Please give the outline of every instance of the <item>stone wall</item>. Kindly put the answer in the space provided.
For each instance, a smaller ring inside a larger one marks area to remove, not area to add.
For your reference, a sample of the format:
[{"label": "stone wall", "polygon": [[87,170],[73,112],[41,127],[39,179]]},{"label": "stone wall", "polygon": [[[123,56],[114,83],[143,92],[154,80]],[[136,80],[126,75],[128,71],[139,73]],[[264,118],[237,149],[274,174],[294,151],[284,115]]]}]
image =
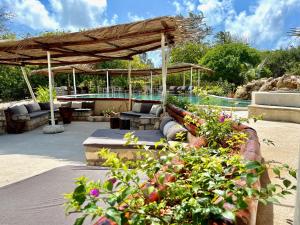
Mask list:
[{"label": "stone wall", "polygon": [[0,109],[0,134],[4,134],[6,131],[6,122],[4,112],[5,111]]}]

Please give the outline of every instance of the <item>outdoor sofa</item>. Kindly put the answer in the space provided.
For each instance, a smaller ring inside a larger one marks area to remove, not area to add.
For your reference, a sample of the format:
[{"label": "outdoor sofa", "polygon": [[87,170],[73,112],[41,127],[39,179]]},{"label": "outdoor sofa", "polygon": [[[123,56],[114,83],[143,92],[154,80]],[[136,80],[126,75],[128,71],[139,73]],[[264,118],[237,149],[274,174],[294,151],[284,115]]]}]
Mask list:
[{"label": "outdoor sofa", "polygon": [[149,130],[158,129],[159,127],[160,121],[160,117],[163,112],[163,108],[160,104],[156,104],[144,102],[135,102],[132,107],[132,111],[124,112],[120,113],[120,118],[123,119],[129,119],[131,124],[131,128],[133,129],[142,130]]},{"label": "outdoor sofa", "polygon": [[25,131],[29,131],[47,123],[48,122],[49,108],[50,110],[49,104],[41,103],[31,103],[27,104],[15,105],[7,108],[4,112],[5,112],[7,128],[7,132],[10,133],[21,133]]},{"label": "outdoor sofa", "polygon": [[89,121],[89,117],[90,117],[95,114],[94,113],[95,103],[94,101],[69,101],[65,102],[60,102],[56,104],[55,117],[56,119],[60,120],[60,118],[59,107],[63,107],[72,108],[73,110],[72,117],[72,121]]}]

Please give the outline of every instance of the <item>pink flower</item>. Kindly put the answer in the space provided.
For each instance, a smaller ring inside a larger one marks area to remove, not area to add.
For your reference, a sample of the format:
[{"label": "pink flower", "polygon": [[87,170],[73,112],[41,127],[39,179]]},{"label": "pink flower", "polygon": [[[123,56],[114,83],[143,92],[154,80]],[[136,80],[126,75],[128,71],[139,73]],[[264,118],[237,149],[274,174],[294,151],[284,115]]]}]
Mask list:
[{"label": "pink flower", "polygon": [[100,193],[99,189],[93,188],[95,189],[90,190],[90,195],[93,197],[98,197]]},{"label": "pink flower", "polygon": [[220,116],[219,118],[219,122],[222,123],[225,121],[225,116]]},{"label": "pink flower", "polygon": [[108,181],[112,183],[113,184],[115,184],[117,180],[117,179],[113,177],[108,180]]}]

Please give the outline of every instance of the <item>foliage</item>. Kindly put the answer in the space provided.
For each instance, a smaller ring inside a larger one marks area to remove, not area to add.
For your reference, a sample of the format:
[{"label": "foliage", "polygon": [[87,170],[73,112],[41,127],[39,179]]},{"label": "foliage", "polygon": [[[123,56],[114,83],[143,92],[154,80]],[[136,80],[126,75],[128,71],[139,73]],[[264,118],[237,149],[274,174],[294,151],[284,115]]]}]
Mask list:
[{"label": "foliage", "polygon": [[189,100],[185,97],[179,97],[171,95],[168,95],[167,98],[166,102],[169,104],[171,104],[183,109],[187,109],[190,104],[191,104]]},{"label": "foliage", "polygon": [[243,70],[243,64],[249,64],[255,66],[259,64],[260,60],[260,56],[257,50],[251,48],[247,45],[240,43],[229,43],[231,44],[218,45],[209,50],[204,57],[200,60],[200,64],[207,66],[215,71],[214,75],[206,78],[208,79],[219,80],[220,78],[227,81],[238,85],[244,82],[244,77],[240,74]]},{"label": "foliage", "polygon": [[121,87],[124,88],[128,87],[128,80],[127,76],[116,76],[118,77],[114,77],[112,82],[113,86]]},{"label": "foliage", "polygon": [[170,58],[171,63],[189,63],[198,64],[198,62],[205,54],[208,50],[208,46],[205,44],[193,42],[189,42],[182,44],[173,48],[172,47]]},{"label": "foliage", "polygon": [[230,83],[226,80],[225,81],[219,80],[220,81],[212,82],[205,82],[203,81],[200,86],[202,86],[200,87],[208,93],[206,94],[213,95],[222,96],[226,96],[230,95],[233,91],[235,87],[234,84]]},{"label": "foliage", "polygon": [[247,43],[240,38],[236,36],[233,36],[230,32],[226,31],[220,31],[216,33],[214,37],[215,39],[215,44],[221,44],[238,43],[245,43],[245,44]]},{"label": "foliage", "polygon": [[[104,165],[111,167],[106,180],[93,181],[83,177],[77,179],[75,190],[67,195],[66,209],[68,213],[81,213],[75,224],[81,225],[88,216],[93,219],[104,217],[118,224],[196,224],[207,225],[214,221],[236,221],[236,212],[247,208],[250,199],[257,200],[265,204],[278,202],[278,198],[290,194],[297,187],[290,181],[292,177],[296,178],[296,171],[287,165],[262,164],[256,161],[248,161],[243,159],[238,152],[239,146],[246,141],[247,135],[242,132],[237,132],[234,128],[241,120],[236,121],[226,114],[212,108],[201,108],[191,107],[194,114],[204,119],[200,121],[198,117],[190,116],[185,118],[186,122],[195,124],[197,128],[197,135],[207,140],[206,147],[191,147],[178,142],[171,145],[163,139],[155,145],[163,147],[154,154],[146,145],[138,145],[138,138],[131,133],[125,134],[126,144],[135,144],[140,151],[137,156],[139,160],[125,161],[117,157],[116,153],[111,152],[107,149],[101,149],[99,155],[106,160]],[[270,184],[259,189],[256,185],[262,174],[270,167],[280,180],[274,184]],[[141,184],[143,175],[146,175],[149,181]],[[287,171],[289,176],[282,177]],[[104,203],[105,207],[99,206]]]},{"label": "foliage", "polygon": [[300,73],[300,46],[296,47],[292,47],[288,49],[283,49],[272,51],[264,52],[262,53],[263,55],[266,59],[266,67],[270,70],[273,77],[279,77],[287,73],[295,74],[299,75]]},{"label": "foliage", "polygon": [[[38,102],[40,102],[45,103],[50,101],[49,89],[50,88],[46,87],[39,86],[37,89],[36,93]],[[52,94],[54,100],[56,97],[56,92],[54,88]]]}]

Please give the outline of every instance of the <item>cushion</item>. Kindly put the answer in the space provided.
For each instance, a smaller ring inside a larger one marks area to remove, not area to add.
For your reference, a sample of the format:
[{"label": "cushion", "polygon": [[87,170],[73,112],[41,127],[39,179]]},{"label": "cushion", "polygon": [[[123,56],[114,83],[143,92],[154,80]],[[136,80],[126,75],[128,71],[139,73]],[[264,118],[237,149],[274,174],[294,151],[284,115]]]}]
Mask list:
[{"label": "cushion", "polygon": [[82,108],[82,102],[76,101],[72,101],[71,106],[71,108],[78,109]]},{"label": "cushion", "polygon": [[174,125],[169,128],[167,132],[166,137],[168,141],[172,141],[181,140],[177,138],[177,134],[179,133],[183,133],[184,134],[183,139],[184,140],[186,140],[187,134],[188,131],[181,125],[177,123],[177,124]]},{"label": "cushion", "polygon": [[9,110],[13,115],[21,115],[28,114],[27,108],[23,105],[17,105],[10,107]]},{"label": "cushion", "polygon": [[48,117],[49,113],[48,111],[37,111],[35,112],[29,113],[30,118],[36,118],[40,117],[44,115],[47,115]]},{"label": "cushion", "polygon": [[171,121],[167,122],[163,129],[163,134],[166,138],[167,137],[168,131],[171,127],[178,124],[176,121]]},{"label": "cushion", "polygon": [[72,102],[61,102],[60,108],[61,107],[71,107],[72,106]]},{"label": "cushion", "polygon": [[163,109],[161,105],[156,104],[154,105],[153,105],[150,111],[150,113],[156,115],[158,118],[163,111]]},{"label": "cushion", "polygon": [[42,111],[43,110],[50,110],[50,103],[48,102],[46,103],[39,103],[39,105]]},{"label": "cushion", "polygon": [[31,104],[26,104],[25,106],[28,112],[28,113],[37,112],[35,111],[40,111],[41,109],[40,105],[37,103],[29,103]]},{"label": "cushion", "polygon": [[137,113],[141,112],[141,109],[142,103],[134,103],[132,109],[133,112],[139,112]]},{"label": "cushion", "polygon": [[160,128],[159,128],[161,132],[162,134],[163,132],[164,127],[168,122],[173,121],[173,118],[169,116],[164,116],[161,121],[160,126]]},{"label": "cushion", "polygon": [[151,109],[153,104],[151,103],[142,103],[141,107],[141,111],[139,112],[144,113],[149,113]]},{"label": "cushion", "polygon": [[82,108],[85,109],[94,109],[95,103],[94,101],[83,101],[82,104]]}]

